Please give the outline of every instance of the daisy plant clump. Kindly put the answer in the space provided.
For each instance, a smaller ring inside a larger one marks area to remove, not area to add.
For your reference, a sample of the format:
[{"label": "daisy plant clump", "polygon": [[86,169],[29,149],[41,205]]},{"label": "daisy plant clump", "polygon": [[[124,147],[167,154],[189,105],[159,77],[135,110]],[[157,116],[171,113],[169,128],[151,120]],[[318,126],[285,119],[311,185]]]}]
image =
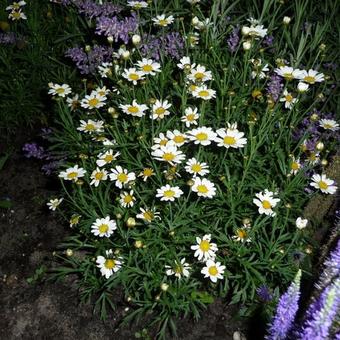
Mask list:
[{"label": "daisy plant clump", "polygon": [[[112,295],[119,286],[123,296],[135,309],[130,318],[152,311],[155,322],[160,322],[159,334],[164,336],[167,325],[173,325],[172,318],[189,313],[198,318],[203,307],[217,297],[228,297],[230,303],[252,304],[258,287],[266,285],[270,290],[280,286],[282,292],[292,280],[299,268],[292,255],[297,252],[304,252],[308,245],[308,234],[313,221],[304,221],[302,208],[314,191],[305,188],[314,187],[321,195],[334,195],[338,189],[334,179],[325,174],[325,168],[301,155],[309,134],[303,133],[297,137],[295,130],[313,109],[321,110],[323,106],[315,95],[330,86],[332,80],[322,68],[317,45],[296,35],[296,26],[284,25],[280,2],[265,2],[264,7],[253,11],[262,16],[240,18],[237,14],[243,7],[227,7],[224,1],[215,1],[207,6],[205,1],[161,2],[119,1],[119,9],[109,11],[109,3],[96,4],[95,31],[114,52],[111,60],[99,65],[90,78],[71,88],[66,84],[50,84],[49,94],[57,98],[60,130],[55,132],[56,147],[68,152],[68,164],[59,173],[64,192],[63,210],[68,210],[72,224],[72,236],[65,245],[84,255],[61,258],[67,265],[57,271],[62,276],[75,271],[85,301],[92,295],[99,296],[97,305],[105,317],[107,305],[113,305]],[[319,127],[336,133],[339,123],[323,119]],[[71,106],[72,98],[77,98],[79,105]]]}]

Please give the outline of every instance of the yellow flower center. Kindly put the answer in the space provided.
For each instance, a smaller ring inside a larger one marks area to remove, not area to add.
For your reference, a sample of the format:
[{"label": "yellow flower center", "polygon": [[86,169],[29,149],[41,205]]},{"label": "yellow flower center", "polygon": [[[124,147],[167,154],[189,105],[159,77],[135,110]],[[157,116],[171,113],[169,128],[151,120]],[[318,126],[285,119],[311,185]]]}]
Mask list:
[{"label": "yellow flower center", "polygon": [[163,197],[167,197],[171,198],[169,197],[174,197],[175,193],[173,190],[167,190],[165,191],[164,191],[163,195],[165,196]]},{"label": "yellow flower center", "polygon": [[211,276],[216,276],[218,273],[217,267],[216,266],[213,266],[209,267],[208,271]]},{"label": "yellow flower center", "polygon": [[139,75],[134,73],[131,73],[129,76],[130,79],[134,81],[135,81],[140,79]]},{"label": "yellow flower center", "polygon": [[294,170],[298,170],[300,166],[299,163],[295,162],[294,161],[291,165],[291,169]]},{"label": "yellow flower center", "polygon": [[187,120],[191,122],[195,120],[195,114],[188,114],[186,117]]},{"label": "yellow flower center", "polygon": [[13,18],[18,19],[21,17],[21,13],[19,12],[13,11],[12,14]]},{"label": "yellow flower center", "polygon": [[201,97],[205,97],[209,96],[209,91],[205,90],[202,90],[198,92],[198,95]]},{"label": "yellow flower center", "polygon": [[136,106],[129,106],[128,108],[128,112],[133,113],[137,113],[139,110],[140,109]]},{"label": "yellow flower center", "polygon": [[119,181],[123,183],[127,181],[128,180],[128,176],[124,173],[120,173],[120,175],[119,173],[117,177],[118,181]]},{"label": "yellow flower center", "polygon": [[97,172],[95,175],[95,179],[97,180],[101,180],[103,177],[105,175],[101,172]]},{"label": "yellow flower center", "polygon": [[126,195],[124,198],[124,202],[127,203],[127,204],[132,202],[133,201],[133,197],[130,195]]},{"label": "yellow flower center", "polygon": [[294,98],[293,97],[293,96],[289,94],[290,95],[286,95],[285,98],[285,100],[290,103],[291,102],[292,102]]},{"label": "yellow flower center", "polygon": [[224,136],[223,142],[224,140],[224,144],[230,145],[234,145],[236,143],[236,139],[235,138],[230,136],[226,136],[225,138]]},{"label": "yellow flower center", "polygon": [[166,26],[168,23],[169,22],[165,19],[160,19],[162,20],[158,20],[160,21],[158,22],[160,26]]},{"label": "yellow flower center", "polygon": [[196,135],[196,139],[200,141],[203,141],[208,139],[208,135],[206,133],[202,132],[201,132],[197,134]]},{"label": "yellow flower center", "polygon": [[159,144],[162,146],[165,146],[167,144],[168,140],[166,139],[162,139],[164,140],[161,140]]},{"label": "yellow flower center", "polygon": [[270,202],[268,200],[264,200],[262,203],[263,208],[266,209],[270,209],[272,207]]},{"label": "yellow flower center", "polygon": [[152,71],[153,69],[154,68],[150,65],[144,65],[142,68],[143,71],[148,72]]},{"label": "yellow flower center", "polygon": [[97,98],[93,98],[88,101],[89,106],[94,107],[99,103],[99,100]]},{"label": "yellow flower center", "polygon": [[306,76],[305,78],[304,76],[304,81],[310,84],[314,84],[316,79],[315,78],[314,76]]},{"label": "yellow flower center", "polygon": [[240,239],[243,239],[247,237],[247,232],[243,229],[239,229],[238,231],[237,229],[237,234]]},{"label": "yellow flower center", "polygon": [[210,242],[206,240],[202,240],[200,243],[199,248],[200,246],[200,248],[203,252],[207,252],[210,248]]},{"label": "yellow flower center", "polygon": [[177,143],[183,143],[185,140],[184,136],[180,135],[176,135],[173,139],[174,142]]},{"label": "yellow flower center", "polygon": [[105,268],[109,269],[113,269],[116,265],[115,261],[112,259],[106,259],[105,263],[104,264]]},{"label": "yellow flower center", "polygon": [[197,188],[198,192],[201,193],[207,194],[206,193],[208,192],[208,188],[204,185],[198,185]]},{"label": "yellow flower center", "polygon": [[326,123],[322,126],[326,129],[330,129],[333,128],[333,125],[328,123]]},{"label": "yellow flower center", "polygon": [[182,274],[183,271],[182,266],[178,265],[177,265],[174,270],[176,274],[177,273],[178,274]]},{"label": "yellow flower center", "polygon": [[148,177],[152,175],[153,175],[153,169],[149,168],[145,168],[143,171],[143,175],[146,177]]},{"label": "yellow flower center", "polygon": [[108,231],[109,227],[107,224],[101,224],[98,228],[99,232],[102,234],[106,233]]},{"label": "yellow flower center", "polygon": [[109,154],[104,157],[104,161],[108,163],[112,161],[113,159],[113,155]]},{"label": "yellow flower center", "polygon": [[190,91],[194,91],[197,87],[198,86],[193,84],[189,86]]},{"label": "yellow flower center", "polygon": [[292,80],[293,78],[293,77],[292,73],[284,73],[283,76],[286,80]]},{"label": "yellow flower center", "polygon": [[201,171],[202,170],[202,166],[199,164],[194,164],[194,166],[193,164],[191,168],[192,170],[192,171],[197,173]]},{"label": "yellow flower center", "polygon": [[78,175],[78,173],[76,172],[69,172],[71,173],[67,174],[67,178],[71,179],[75,179]]},{"label": "yellow flower center", "polygon": [[328,184],[327,183],[323,181],[319,181],[319,184],[318,182],[320,189],[326,190],[328,188]]},{"label": "yellow flower center", "polygon": [[152,221],[154,217],[154,214],[150,211],[145,211],[143,214],[144,219],[148,221]]},{"label": "yellow flower center", "polygon": [[166,110],[162,107],[160,107],[156,109],[155,112],[156,115],[160,115],[164,114]]},{"label": "yellow flower center", "polygon": [[61,88],[56,89],[56,93],[61,94],[65,92],[65,89],[60,87]]},{"label": "yellow flower center", "polygon": [[95,125],[91,123],[89,123],[85,126],[85,130],[90,131],[96,130],[95,129]]},{"label": "yellow flower center", "polygon": [[167,161],[172,161],[175,157],[175,155],[171,153],[164,153],[162,158]]},{"label": "yellow flower center", "polygon": [[201,72],[197,72],[194,76],[196,80],[202,80],[205,76],[205,74]]}]

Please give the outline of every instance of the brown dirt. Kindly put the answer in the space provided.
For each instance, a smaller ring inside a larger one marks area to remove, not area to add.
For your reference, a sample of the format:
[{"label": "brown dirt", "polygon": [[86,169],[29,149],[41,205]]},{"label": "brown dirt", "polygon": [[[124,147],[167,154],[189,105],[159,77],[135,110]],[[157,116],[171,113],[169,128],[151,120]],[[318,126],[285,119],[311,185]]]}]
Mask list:
[{"label": "brown dirt", "polygon": [[[20,151],[23,144],[29,139],[30,133],[21,131],[11,143],[15,150],[0,172],[0,199],[8,199],[12,205],[9,209],[0,209],[0,299],[1,307],[0,330],[0,339],[12,340],[17,339],[59,339],[128,339],[135,339],[135,332],[140,331],[143,325],[134,324],[129,326],[117,327],[125,313],[126,305],[122,302],[104,323],[93,313],[92,305],[79,305],[78,295],[75,277],[68,277],[64,282],[53,282],[46,280],[38,280],[32,284],[27,283],[27,278],[32,277],[37,268],[53,266],[53,251],[67,234],[68,229],[58,217],[47,209],[46,202],[57,193],[57,186],[40,172],[40,162],[24,158]],[[210,305],[200,321],[195,322],[190,319],[178,320],[178,338],[187,340],[208,339],[225,340],[232,339],[232,333],[240,328],[240,322],[235,321],[232,316],[237,314],[235,308],[227,307],[221,300],[217,300],[214,304]],[[4,151],[5,143],[0,141],[0,154]]]}]

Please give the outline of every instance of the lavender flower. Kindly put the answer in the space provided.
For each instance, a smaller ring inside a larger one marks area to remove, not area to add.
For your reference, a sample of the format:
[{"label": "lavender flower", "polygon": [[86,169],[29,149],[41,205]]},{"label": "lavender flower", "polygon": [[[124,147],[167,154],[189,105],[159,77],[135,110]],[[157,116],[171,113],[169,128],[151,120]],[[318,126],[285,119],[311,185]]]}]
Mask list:
[{"label": "lavender flower", "polygon": [[228,48],[230,52],[235,52],[238,46],[240,39],[240,35],[239,37],[240,28],[238,27],[234,27],[227,40],[227,42]]},{"label": "lavender flower", "polygon": [[113,49],[109,47],[96,45],[88,52],[85,52],[83,48],[77,47],[71,48],[66,51],[65,56],[70,57],[76,64],[81,74],[94,74],[99,65],[100,65],[104,62],[111,62],[112,60]]},{"label": "lavender flower", "polygon": [[52,174],[58,169],[60,168],[63,163],[62,159],[57,161],[53,161],[43,165],[41,169],[44,174],[48,176]]},{"label": "lavender flower", "polygon": [[150,57],[156,60],[160,59],[162,54],[170,57],[175,59],[179,59],[183,56],[184,48],[184,40],[182,36],[177,32],[172,32],[160,37],[152,35],[143,35],[142,39],[142,43],[140,49],[142,56],[146,57]]},{"label": "lavender flower", "polygon": [[299,270],[294,280],[289,287],[286,293],[281,296],[279,300],[277,308],[276,313],[271,323],[266,339],[271,340],[275,340],[286,339],[288,333],[291,329],[298,309],[298,303],[300,295],[300,288],[301,270]]},{"label": "lavender flower", "polygon": [[108,16],[119,13],[122,9],[121,7],[112,3],[104,2],[106,3],[100,4],[95,2],[91,0],[72,0],[71,2],[76,6],[79,12],[79,13],[84,14],[87,18],[91,19],[95,17],[106,16]]},{"label": "lavender flower", "polygon": [[340,280],[338,277],[335,282],[331,285],[325,288],[325,289],[318,299],[312,304],[307,312],[307,319],[303,328],[299,333],[298,339],[303,340],[320,340],[327,339],[329,335],[330,329],[340,307]]},{"label": "lavender flower", "polygon": [[258,295],[261,300],[262,301],[266,303],[270,302],[272,300],[273,296],[271,292],[268,287],[264,284],[263,284],[259,287],[258,287],[256,291]]},{"label": "lavender flower", "polygon": [[319,290],[321,290],[328,285],[332,280],[340,275],[340,240],[338,240],[338,242],[335,248],[330,254],[329,258],[325,261],[324,265],[324,269],[316,286]]},{"label": "lavender flower", "polygon": [[25,42],[25,41],[24,37],[14,32],[7,32],[3,33],[0,33],[0,44],[8,45],[12,45],[20,43]]},{"label": "lavender flower", "polygon": [[270,35],[266,36],[263,40],[263,42],[262,42],[264,46],[269,47],[271,47],[273,45],[274,41],[274,37]]},{"label": "lavender flower", "polygon": [[26,158],[34,158],[41,159],[45,158],[46,154],[43,147],[40,146],[36,143],[26,143],[23,147],[22,149]]},{"label": "lavender flower", "polygon": [[270,81],[267,84],[266,90],[267,88],[267,94],[269,94],[275,102],[278,101],[279,98],[281,94],[283,87],[282,78],[279,76],[275,74],[274,74],[270,77]]},{"label": "lavender flower", "polygon": [[133,11],[132,15],[121,20],[117,17],[109,18],[111,17],[102,16],[97,19],[96,28],[96,34],[100,35],[111,36],[113,37],[115,42],[122,40],[126,45],[129,41],[129,36],[137,30],[138,26],[138,22],[136,14]]}]

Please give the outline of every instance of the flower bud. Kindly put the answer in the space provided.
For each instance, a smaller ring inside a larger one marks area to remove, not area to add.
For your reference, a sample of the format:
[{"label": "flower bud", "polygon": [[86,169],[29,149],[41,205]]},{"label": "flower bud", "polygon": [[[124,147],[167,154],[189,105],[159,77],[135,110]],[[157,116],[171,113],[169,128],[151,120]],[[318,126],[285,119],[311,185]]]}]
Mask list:
[{"label": "flower bud", "polygon": [[85,51],[88,52],[92,51],[91,50],[91,46],[90,45],[86,45],[85,47]]},{"label": "flower bud", "polygon": [[164,283],[162,283],[161,286],[161,290],[165,292],[166,291],[168,290],[169,286],[168,284]]},{"label": "flower bud", "polygon": [[251,43],[250,41],[246,41],[242,43],[243,50],[244,50],[246,51],[251,49]]},{"label": "flower bud", "polygon": [[323,142],[319,142],[316,144],[316,148],[318,151],[322,151],[324,148],[324,143]]},{"label": "flower bud", "polygon": [[283,19],[283,24],[286,25],[287,25],[291,22],[291,18],[287,16],[286,15]]},{"label": "flower bud", "polygon": [[136,34],[132,36],[132,42],[134,45],[138,45],[141,41],[141,36],[137,34]]},{"label": "flower bud", "polygon": [[309,87],[309,85],[305,83],[301,82],[299,82],[297,88],[298,92],[303,93],[307,91],[308,91]]},{"label": "flower bud", "polygon": [[126,225],[128,228],[132,228],[136,226],[136,222],[135,218],[131,217],[129,217],[126,222]]},{"label": "flower bud", "polygon": [[73,256],[73,250],[71,249],[67,249],[66,251],[66,255],[69,257]]},{"label": "flower bud", "polygon": [[125,60],[129,59],[130,55],[130,52],[128,51],[123,51],[122,54],[122,58]]},{"label": "flower bud", "polygon": [[109,36],[108,35],[107,40],[110,44],[112,44],[114,40],[113,36]]}]

